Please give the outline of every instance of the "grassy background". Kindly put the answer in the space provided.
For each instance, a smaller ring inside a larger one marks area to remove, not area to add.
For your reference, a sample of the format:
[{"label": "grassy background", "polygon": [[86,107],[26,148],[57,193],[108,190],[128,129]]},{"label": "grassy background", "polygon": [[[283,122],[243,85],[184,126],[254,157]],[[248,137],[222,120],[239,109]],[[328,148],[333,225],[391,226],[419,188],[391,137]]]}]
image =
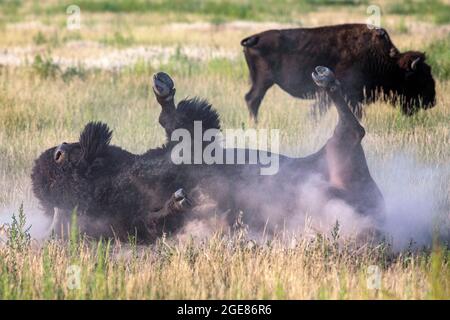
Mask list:
[{"label": "grassy background", "polygon": [[[113,143],[138,153],[163,143],[164,135],[157,122],[159,109],[149,88],[151,74],[160,69],[168,72],[175,78],[178,97],[199,96],[208,98],[220,113],[225,128],[251,127],[243,97],[249,87],[247,70],[239,44],[240,39],[252,33],[279,25],[310,26],[349,22],[365,22],[367,3],[358,1],[270,1],[263,5],[260,1],[179,1],[175,4],[164,1],[80,1],[82,29],[74,31],[66,29],[65,4],[58,1],[0,1],[0,47],[4,53],[30,52],[20,66],[0,65],[0,210],[9,217],[24,202],[26,213],[34,213],[37,205],[30,188],[29,173],[35,158],[45,149],[65,141],[75,141],[87,120],[106,121],[114,130]],[[285,241],[276,240],[269,246],[248,247],[247,240],[217,236],[202,244],[162,242],[153,247],[119,246],[75,240],[68,243],[53,241],[37,244],[10,238],[8,244],[0,245],[0,298],[325,298],[449,298],[449,252],[436,243],[432,250],[394,254],[388,248],[356,248],[350,243],[346,249],[336,250],[334,239],[299,239],[296,246],[286,246]],[[437,1],[381,1],[382,23],[400,50],[425,50],[437,81],[438,105],[433,109],[405,119],[397,109],[380,102],[368,106],[363,123],[368,132],[364,144],[370,168],[385,195],[401,192],[406,199],[420,197],[421,186],[430,185],[434,196],[433,212],[447,222],[450,212],[450,54],[448,3]],[[309,115],[310,101],[294,99],[277,88],[272,88],[264,99],[259,126],[263,128],[281,128],[281,152],[301,156],[314,151],[324,143],[331,133],[336,120],[334,109],[316,123]],[[85,61],[136,47],[175,47],[180,49],[159,64],[140,58],[121,69],[88,68]],[[373,264],[380,266],[383,273],[383,290],[373,291],[367,289],[367,267]],[[72,264],[80,265],[82,272],[82,290],[67,290],[66,267]],[[232,53],[223,57],[197,58],[182,53],[190,48],[204,48]],[[76,58],[81,62],[69,68],[62,66],[59,58]],[[438,174],[421,175],[423,167]],[[408,159],[402,162],[392,160],[399,155]]]},{"label": "grassy background", "polygon": [[[73,237],[68,242],[50,241],[36,249],[24,238],[16,237],[0,250],[0,270],[2,274],[0,281],[0,295],[2,299],[447,299],[450,287],[449,252],[436,246],[433,252],[405,253],[392,257],[387,247],[354,247],[354,243],[348,243],[344,246],[338,245],[335,238],[317,238],[313,240],[302,239],[287,245],[285,239],[273,239],[264,246],[256,246],[245,240],[245,235],[230,237],[218,234],[203,243],[186,242],[175,246],[163,239],[150,249],[132,245],[120,245],[105,241],[94,243]],[[380,273],[380,286],[374,291],[368,282],[373,274],[367,266],[377,266]]]}]

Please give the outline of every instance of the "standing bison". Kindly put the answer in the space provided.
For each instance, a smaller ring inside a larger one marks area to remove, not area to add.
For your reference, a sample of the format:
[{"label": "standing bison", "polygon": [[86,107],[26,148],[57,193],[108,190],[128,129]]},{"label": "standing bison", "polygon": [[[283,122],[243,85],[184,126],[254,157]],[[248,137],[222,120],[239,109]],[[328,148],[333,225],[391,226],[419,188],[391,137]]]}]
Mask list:
[{"label": "standing bison", "polygon": [[366,231],[377,229],[384,213],[384,203],[382,195],[370,174],[361,142],[365,132],[343,98],[340,83],[329,69],[318,66],[313,74],[314,81],[335,104],[340,116],[333,135],[319,151],[305,158],[292,158],[279,155],[279,171],[273,175],[260,175],[261,164],[203,164],[174,164],[172,152],[177,144],[170,139],[179,128],[192,133],[195,121],[202,121],[203,131],[220,128],[218,115],[206,101],[195,99],[182,101],[176,106],[174,102],[175,91],[173,81],[164,73],[155,74],[153,87],[157,100],[163,109],[158,120],[166,131],[167,141],[164,146],[150,150],[141,155],[135,155],[110,144],[112,133],[106,125],[101,123],[89,123],[82,132],[78,142],[61,144],[46,151],[36,160],[32,173],[33,189],[47,215],[53,218],[52,228],[58,232],[68,219],[73,208],[77,207],[82,231],[93,236],[111,236],[126,239],[130,233],[143,241],[153,241],[164,232],[175,234],[191,221],[205,218],[204,205],[210,203],[206,217],[216,216],[226,226],[231,226],[242,211],[245,223],[255,230],[273,230],[298,211],[307,207],[310,190],[307,186],[313,181],[320,181],[314,186],[321,194],[320,200],[316,196],[316,204],[340,203],[371,222]]},{"label": "standing bison", "polygon": [[251,81],[251,90],[244,96],[251,116],[256,120],[261,102],[266,92],[272,85],[276,84],[293,96],[305,99],[317,97],[315,105],[321,112],[327,109],[330,102],[327,96],[318,91],[310,76],[316,65],[325,65],[334,71],[342,86],[346,99],[357,116],[361,117],[360,103],[374,101],[380,93],[394,103],[398,102],[404,115],[412,115],[421,107],[425,109],[435,106],[435,85],[430,66],[426,64],[424,53],[413,51],[399,52],[384,29],[369,28],[366,24],[345,24],[333,26],[279,30],[270,30],[245,38],[241,42],[249,69]]}]

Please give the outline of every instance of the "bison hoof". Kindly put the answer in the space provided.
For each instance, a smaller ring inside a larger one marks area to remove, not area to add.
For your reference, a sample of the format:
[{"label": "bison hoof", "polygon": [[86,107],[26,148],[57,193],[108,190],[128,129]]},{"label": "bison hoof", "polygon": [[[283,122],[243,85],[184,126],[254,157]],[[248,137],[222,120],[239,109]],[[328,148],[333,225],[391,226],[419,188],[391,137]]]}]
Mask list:
[{"label": "bison hoof", "polygon": [[186,193],[183,189],[179,189],[173,194],[174,202],[175,200],[175,205],[178,210],[184,210],[189,208],[192,206],[192,202],[188,197]]},{"label": "bison hoof", "polygon": [[175,92],[174,85],[174,83],[170,76],[166,73],[162,72],[159,72],[153,75],[153,89],[155,93],[157,96],[162,98],[173,97]]},{"label": "bison hoof", "polygon": [[312,77],[315,83],[320,87],[321,87],[333,90],[336,89],[337,85],[338,85],[338,81],[335,77],[334,73],[328,68],[323,66],[317,66],[312,74]]}]

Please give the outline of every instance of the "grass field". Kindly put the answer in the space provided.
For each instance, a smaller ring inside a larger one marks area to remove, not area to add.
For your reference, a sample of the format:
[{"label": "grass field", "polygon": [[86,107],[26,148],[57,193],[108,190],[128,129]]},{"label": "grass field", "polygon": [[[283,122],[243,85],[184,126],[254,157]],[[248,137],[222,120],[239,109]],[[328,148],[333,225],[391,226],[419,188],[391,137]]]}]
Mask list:
[{"label": "grass field", "polygon": [[[17,1],[0,1],[0,223],[11,223],[12,213],[18,216],[22,202],[27,221],[11,229],[18,231],[0,238],[0,299],[82,299],[87,298],[140,299],[191,298],[246,299],[450,299],[450,250],[438,236],[439,231],[449,240],[450,219],[450,4],[446,1],[379,1],[382,11],[381,21],[400,50],[425,50],[437,82],[437,106],[407,119],[389,105],[381,102],[367,106],[363,124],[367,131],[364,146],[371,171],[386,198],[392,218],[387,217],[393,230],[403,241],[400,251],[386,244],[374,247],[340,239],[336,230],[309,237],[285,234],[264,244],[256,244],[249,240],[245,231],[233,236],[217,234],[205,241],[163,239],[153,246],[144,247],[129,243],[94,242],[81,238],[74,231],[70,241],[36,239],[48,221],[43,220],[31,191],[29,175],[34,160],[43,150],[65,141],[75,141],[86,122],[97,119],[107,122],[114,131],[113,143],[138,154],[163,143],[165,134],[157,122],[159,110],[149,85],[153,71],[165,70],[176,80],[177,97],[195,96],[206,97],[220,113],[224,128],[251,127],[243,97],[249,88],[248,73],[239,43],[244,36],[266,29],[293,26],[313,26],[349,22],[366,22],[368,1],[343,1],[333,5],[326,1],[271,1],[265,5],[257,1],[186,0],[177,2],[134,0],[106,1],[80,1],[81,30],[68,30],[66,5],[56,1]],[[331,134],[337,117],[333,109],[317,122],[309,116],[310,101],[294,99],[276,87],[268,92],[261,108],[260,128],[281,129],[281,152],[301,157],[318,149]],[[372,266],[376,266],[382,284],[374,289],[368,284],[374,276]],[[70,289],[71,278],[80,270],[79,289]],[[416,250],[407,243],[417,236]],[[31,240],[26,229],[31,224]]]}]

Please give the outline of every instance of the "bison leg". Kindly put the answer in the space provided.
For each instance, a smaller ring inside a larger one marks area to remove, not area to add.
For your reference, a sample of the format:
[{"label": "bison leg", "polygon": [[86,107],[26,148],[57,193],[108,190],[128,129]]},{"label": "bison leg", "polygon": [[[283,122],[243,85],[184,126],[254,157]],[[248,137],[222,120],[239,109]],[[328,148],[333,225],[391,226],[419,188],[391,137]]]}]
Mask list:
[{"label": "bison leg", "polygon": [[251,119],[256,123],[257,121],[258,112],[261,102],[265,95],[268,89],[274,84],[273,79],[271,72],[271,65],[262,58],[257,54],[252,53],[246,48],[244,51],[244,55],[249,69],[249,73],[251,81],[251,87],[249,91],[245,96],[245,98]]},{"label": "bison leg", "polygon": [[151,220],[155,220],[159,219],[164,218],[170,215],[182,212],[188,209],[192,206],[192,202],[189,198],[186,193],[183,189],[179,189],[173,193],[171,197],[164,205],[160,210],[153,212],[148,216]]},{"label": "bison leg", "polygon": [[365,133],[363,128],[355,116],[351,111],[340,90],[340,83],[335,77],[331,70],[325,67],[316,67],[315,71],[312,75],[313,79],[318,86],[325,89],[326,92],[336,106],[339,117],[338,123],[334,132],[332,139],[338,140],[339,142],[352,147],[360,143]]},{"label": "bison leg", "polygon": [[351,96],[347,98],[348,103],[350,108],[357,119],[362,119],[363,113],[362,102],[363,98],[358,96]]},{"label": "bison leg", "polygon": [[163,72],[159,72],[153,75],[153,90],[155,94],[156,98],[158,102],[162,108],[159,118],[159,122],[165,130],[167,137],[171,138],[170,137],[172,133],[177,127],[177,123],[176,108],[174,100],[176,89],[175,89],[173,80],[171,79],[169,75]]},{"label": "bison leg", "polygon": [[61,214],[58,209],[59,208],[55,208],[53,217],[48,233],[50,235],[54,233],[56,233],[60,231],[61,223]]},{"label": "bison leg", "polygon": [[338,122],[333,134],[326,144],[325,149],[329,180],[333,194],[338,195],[356,208],[360,213],[367,214],[376,214],[380,216],[384,215],[384,201],[380,191],[370,175],[361,142],[365,134],[364,129],[350,109],[342,94],[339,81],[335,78],[333,73],[327,67],[316,67],[315,71],[312,75],[313,79],[318,86],[323,88],[327,93],[336,106],[338,113]]},{"label": "bison leg", "polygon": [[142,236],[148,240],[154,240],[167,228],[167,232],[172,232],[178,228],[183,221],[183,216],[176,217],[176,214],[181,213],[192,207],[192,203],[182,188],[173,193],[169,200],[164,205],[161,209],[151,212],[146,216],[139,216],[135,218],[132,224],[136,230],[141,230],[138,232],[145,232]]},{"label": "bison leg", "polygon": [[249,92],[245,96],[245,98],[250,115],[251,119],[257,122],[257,118],[260,105],[267,91],[273,84],[273,82],[266,80],[258,81],[253,83],[251,88]]},{"label": "bison leg", "polygon": [[48,212],[53,212],[53,215],[51,224],[46,233],[46,237],[48,237],[54,235],[60,238],[63,238],[64,236],[68,236],[68,235],[70,231],[70,213],[64,210],[57,208],[51,208],[53,209],[48,209],[47,208]]},{"label": "bison leg", "polygon": [[256,123],[259,109],[261,103],[268,89],[274,84],[271,73],[271,69],[269,65],[262,59],[256,56],[249,55],[248,51],[245,51],[245,56],[249,70],[251,82],[251,87],[249,91],[245,96],[245,98],[251,119]]},{"label": "bison leg", "polygon": [[184,190],[185,189],[178,189],[172,196],[170,200],[166,203],[166,215],[168,215],[184,211],[191,207],[192,206],[192,202],[189,198]]},{"label": "bison leg", "polygon": [[338,74],[340,79],[342,83],[342,87],[339,89],[347,102],[349,107],[357,119],[362,119],[363,113],[362,105],[365,100],[365,96],[366,94],[364,86],[360,85],[365,81],[365,76],[358,68],[354,68],[350,66],[345,70],[336,70],[336,74]]},{"label": "bison leg", "polygon": [[331,104],[331,100],[325,92],[317,92],[315,101],[311,107],[311,114],[316,120],[326,113],[328,111]]}]

